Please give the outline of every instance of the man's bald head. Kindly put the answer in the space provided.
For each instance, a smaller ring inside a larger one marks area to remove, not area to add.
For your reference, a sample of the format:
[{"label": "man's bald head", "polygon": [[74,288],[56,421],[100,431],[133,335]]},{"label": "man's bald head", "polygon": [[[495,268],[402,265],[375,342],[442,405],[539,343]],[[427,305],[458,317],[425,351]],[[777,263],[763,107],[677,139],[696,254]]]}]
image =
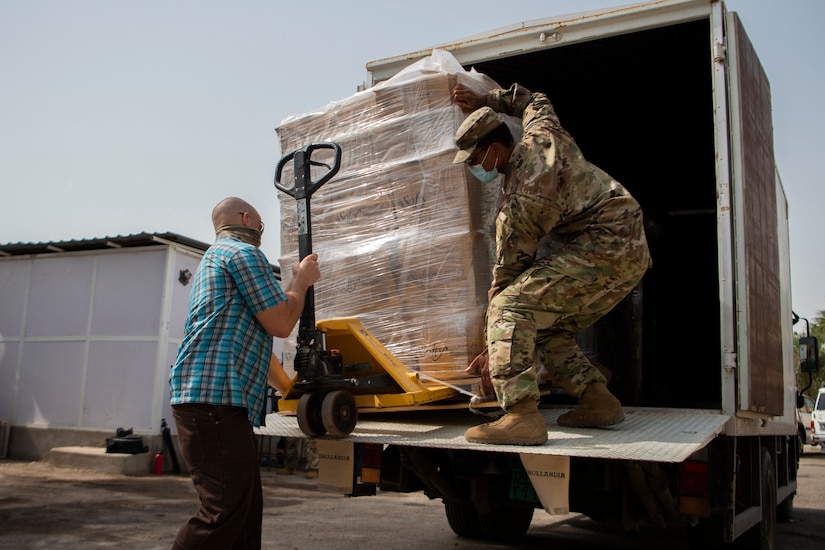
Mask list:
[{"label": "man's bald head", "polygon": [[247,202],[242,199],[235,197],[228,197],[219,202],[214,208],[212,212],[212,221],[213,225],[216,230],[220,227],[228,225],[240,225],[243,213],[248,212],[260,220],[260,217],[256,209]]}]

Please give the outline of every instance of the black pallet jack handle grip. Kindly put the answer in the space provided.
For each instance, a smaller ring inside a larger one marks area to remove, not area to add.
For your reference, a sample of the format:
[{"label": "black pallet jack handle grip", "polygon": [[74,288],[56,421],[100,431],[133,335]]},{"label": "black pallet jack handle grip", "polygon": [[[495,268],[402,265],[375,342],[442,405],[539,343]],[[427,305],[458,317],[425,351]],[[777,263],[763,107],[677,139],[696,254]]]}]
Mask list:
[{"label": "black pallet jack handle grip", "polygon": [[[288,194],[297,200],[308,199],[324,184],[337,174],[340,168],[341,158],[341,147],[335,142],[321,142],[320,143],[310,144],[283,157],[278,163],[275,178],[275,187],[281,191]],[[311,159],[313,152],[320,149],[329,149],[334,151],[333,166]],[[281,184],[282,172],[285,165],[294,160],[294,183],[292,187],[287,187]],[[316,181],[311,180],[311,166],[323,166],[329,168],[329,171]]]},{"label": "black pallet jack handle grip", "polygon": [[[275,188],[295,198],[297,202],[299,253],[299,260],[303,260],[307,256],[312,254],[312,236],[310,202],[311,196],[335,175],[339,172],[341,161],[341,147],[336,142],[321,142],[307,145],[286,155],[278,161],[275,177]],[[304,306],[299,325],[299,341],[306,338],[313,339],[315,328],[314,287],[310,287],[307,292]],[[332,166],[322,162],[311,160],[314,152],[322,149],[332,150],[334,154]],[[288,162],[293,162],[294,174],[294,183],[292,187],[287,187],[281,184],[283,169]],[[312,166],[322,166],[330,169],[317,180],[313,182],[311,172]]]}]

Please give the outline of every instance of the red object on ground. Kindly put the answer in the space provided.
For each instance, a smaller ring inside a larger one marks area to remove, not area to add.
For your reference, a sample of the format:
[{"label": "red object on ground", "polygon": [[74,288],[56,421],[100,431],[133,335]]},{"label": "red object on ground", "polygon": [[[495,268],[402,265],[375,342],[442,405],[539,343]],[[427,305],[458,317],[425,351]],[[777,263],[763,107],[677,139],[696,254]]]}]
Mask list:
[{"label": "red object on ground", "polygon": [[163,470],[164,458],[163,452],[160,451],[156,453],[154,461],[154,466],[153,471],[154,475],[161,475]]}]

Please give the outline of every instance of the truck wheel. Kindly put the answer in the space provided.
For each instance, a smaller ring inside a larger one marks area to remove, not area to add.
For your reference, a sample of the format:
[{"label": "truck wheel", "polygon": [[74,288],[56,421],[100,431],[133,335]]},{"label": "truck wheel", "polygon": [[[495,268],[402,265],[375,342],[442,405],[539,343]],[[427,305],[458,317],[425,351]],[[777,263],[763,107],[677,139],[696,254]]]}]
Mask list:
[{"label": "truck wheel", "polygon": [[299,426],[303,433],[311,437],[318,437],[324,435],[326,431],[321,416],[321,397],[315,392],[303,394],[300,398],[297,409],[297,418]]},{"label": "truck wheel", "polygon": [[444,502],[446,516],[451,529],[458,535],[462,537],[473,538],[483,538],[483,533],[479,516],[472,502],[468,501],[461,501],[457,502]]},{"label": "truck wheel", "polygon": [[334,437],[345,437],[353,431],[357,422],[357,410],[355,400],[351,393],[345,390],[339,390],[328,393],[324,398],[321,407],[321,418],[324,426],[329,434]]},{"label": "truck wheel", "polygon": [[761,506],[762,518],[760,522],[745,533],[742,541],[749,550],[770,550],[774,548],[777,514],[777,501],[775,475],[774,468],[770,452],[763,446],[761,454],[761,482],[762,486],[761,495]]},{"label": "truck wheel", "polygon": [[504,505],[486,513],[479,513],[479,518],[484,536],[488,539],[499,541],[510,541],[518,539],[525,535],[531,523],[534,511],[533,507],[511,506]]},{"label": "truck wheel", "polygon": [[445,502],[445,511],[451,528],[457,535],[469,538],[503,541],[512,541],[523,537],[529,528],[534,512],[534,508],[515,506],[501,506],[489,512],[479,514],[471,501],[461,501],[459,502]]}]

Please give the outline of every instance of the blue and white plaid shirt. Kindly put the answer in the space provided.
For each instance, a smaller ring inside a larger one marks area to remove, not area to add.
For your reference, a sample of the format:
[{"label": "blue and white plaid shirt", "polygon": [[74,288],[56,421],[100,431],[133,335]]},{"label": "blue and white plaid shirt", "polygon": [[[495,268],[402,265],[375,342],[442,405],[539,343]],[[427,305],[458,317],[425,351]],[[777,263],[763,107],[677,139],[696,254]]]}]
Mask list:
[{"label": "blue and white plaid shirt", "polygon": [[170,383],[171,405],[197,403],[246,407],[251,425],[260,425],[264,408],[268,368],[272,351],[272,338],[255,318],[255,314],[275,306],[286,298],[264,254],[256,247],[242,242],[235,237],[221,236],[206,252],[194,276],[184,337],[178,348],[177,359],[171,370]]}]

